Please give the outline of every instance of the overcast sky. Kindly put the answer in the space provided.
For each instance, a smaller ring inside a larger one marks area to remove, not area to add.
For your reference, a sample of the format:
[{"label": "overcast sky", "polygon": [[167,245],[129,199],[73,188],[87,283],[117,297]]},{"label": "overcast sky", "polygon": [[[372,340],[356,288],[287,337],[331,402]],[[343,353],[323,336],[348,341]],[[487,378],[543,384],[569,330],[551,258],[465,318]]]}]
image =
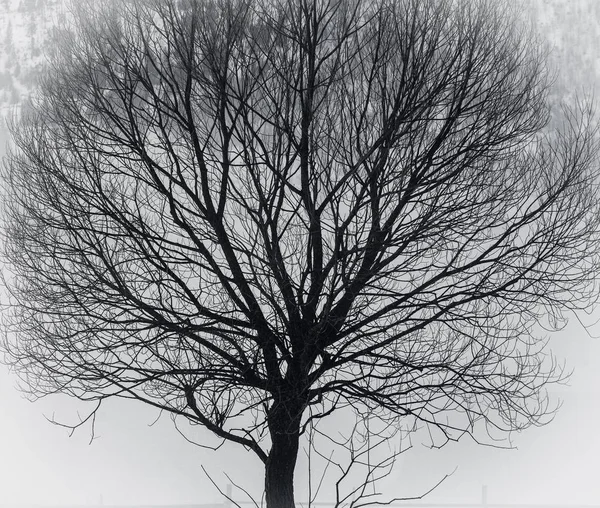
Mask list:
[{"label": "overcast sky", "polygon": [[[46,417],[73,423],[90,408],[60,396],[30,403],[15,388],[16,378],[0,365],[0,504],[173,504],[218,502],[223,500],[203,474],[202,463],[224,487],[227,482],[221,472],[225,471],[246,487],[262,483],[262,467],[250,453],[227,448],[212,452],[191,445],[179,435],[168,417],[161,418],[153,425],[158,415],[155,410],[127,401],[109,401],[99,413],[96,422],[96,439],[90,444],[90,426],[83,427],[70,438],[67,430],[48,423]],[[431,450],[417,442],[401,458],[389,485],[389,495],[414,495],[426,490],[446,474],[454,472],[426,501],[479,502],[483,485],[487,485],[488,503],[547,503],[600,504],[600,338],[600,325],[591,326],[587,333],[575,320],[567,329],[552,336],[550,346],[575,372],[568,386],[555,388],[553,396],[562,398],[563,406],[552,423],[542,428],[532,428],[511,438],[515,449],[504,450],[482,447],[468,441],[450,444],[441,450]],[[591,324],[600,317],[598,313],[586,319]],[[296,496],[301,502],[305,498],[300,491]]]}]

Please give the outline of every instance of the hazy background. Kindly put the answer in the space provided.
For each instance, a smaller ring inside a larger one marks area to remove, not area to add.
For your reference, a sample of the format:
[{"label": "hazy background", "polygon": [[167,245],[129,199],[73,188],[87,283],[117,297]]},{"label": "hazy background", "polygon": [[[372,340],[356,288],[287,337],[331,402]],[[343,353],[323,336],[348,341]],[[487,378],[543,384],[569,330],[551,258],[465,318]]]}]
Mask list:
[{"label": "hazy background", "polygon": [[[223,470],[247,487],[262,484],[262,468],[252,454],[230,447],[215,453],[191,445],[178,434],[168,417],[159,418],[156,411],[128,401],[110,401],[100,410],[96,423],[96,439],[90,444],[90,426],[82,428],[71,438],[65,429],[51,425],[45,417],[75,424],[88,408],[80,403],[59,396],[30,403],[15,389],[16,378],[0,365],[0,505],[21,504],[87,505],[110,504],[175,504],[221,502],[222,498],[211,486],[201,468],[202,463],[223,486],[227,483]],[[568,328],[550,338],[553,351],[576,371],[568,386],[556,388],[552,394],[564,403],[551,425],[512,436],[512,451],[481,447],[468,440],[434,451],[417,443],[399,459],[389,494],[416,495],[456,469],[455,474],[427,498],[427,502],[480,502],[482,485],[488,485],[488,503],[600,504],[600,338],[599,313],[586,317],[589,335],[574,319]],[[577,91],[598,89],[596,82],[600,73],[600,0],[522,0],[515,3],[524,19],[530,17],[553,48],[552,59],[558,69],[556,96],[571,101]],[[63,0],[0,0],[0,111],[3,118],[10,114],[32,87],[42,62],[42,50],[52,37],[52,26],[63,16]],[[0,128],[0,154],[4,151],[7,135],[4,125]],[[299,491],[298,501],[305,499]]]}]

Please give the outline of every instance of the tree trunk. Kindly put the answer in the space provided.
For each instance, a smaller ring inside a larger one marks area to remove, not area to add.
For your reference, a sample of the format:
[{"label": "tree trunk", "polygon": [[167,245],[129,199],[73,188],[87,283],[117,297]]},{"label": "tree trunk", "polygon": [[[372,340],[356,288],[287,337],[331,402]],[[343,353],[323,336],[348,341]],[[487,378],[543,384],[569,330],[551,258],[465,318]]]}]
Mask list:
[{"label": "tree trunk", "polygon": [[271,449],[266,463],[265,478],[265,492],[267,508],[295,508],[294,493],[294,473],[299,447],[299,440],[300,412],[292,410],[283,404],[276,404],[268,416],[268,422],[272,443]]}]

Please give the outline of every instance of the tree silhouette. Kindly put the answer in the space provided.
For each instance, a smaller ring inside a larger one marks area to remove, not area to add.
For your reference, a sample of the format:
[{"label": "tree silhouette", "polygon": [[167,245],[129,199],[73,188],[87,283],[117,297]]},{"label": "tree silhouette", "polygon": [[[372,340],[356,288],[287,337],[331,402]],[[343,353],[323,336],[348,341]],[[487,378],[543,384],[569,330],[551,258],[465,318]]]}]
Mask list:
[{"label": "tree silhouette", "polygon": [[552,413],[544,387],[562,378],[562,370],[547,353],[537,325],[560,326],[569,310],[587,307],[593,299],[598,262],[597,130],[591,106],[583,103],[561,113],[558,131],[549,129],[548,76],[542,45],[516,19],[507,4],[494,1],[411,0],[215,0],[132,0],[95,12],[87,6],[56,48],[38,93],[13,130],[16,146],[5,165],[6,284],[12,299],[4,345],[8,360],[23,377],[34,395],[62,392],[87,401],[118,397],[140,400],[251,450],[264,464],[267,507],[294,507],[294,472],[301,442],[321,419],[345,407],[388,431],[416,424],[429,428],[435,445],[482,432],[510,431],[545,422]]}]

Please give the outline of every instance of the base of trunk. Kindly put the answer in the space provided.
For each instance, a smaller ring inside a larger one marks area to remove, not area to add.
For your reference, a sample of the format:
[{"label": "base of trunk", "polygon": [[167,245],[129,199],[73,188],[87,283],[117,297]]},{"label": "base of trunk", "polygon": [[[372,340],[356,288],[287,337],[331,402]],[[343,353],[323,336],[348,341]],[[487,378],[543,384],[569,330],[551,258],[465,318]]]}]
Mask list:
[{"label": "base of trunk", "polygon": [[275,411],[269,415],[269,427],[272,443],[271,449],[266,463],[265,478],[265,494],[267,508],[295,508],[294,493],[294,472],[298,454],[299,444],[299,422],[290,422],[289,416],[290,412],[285,410],[276,415]]}]

